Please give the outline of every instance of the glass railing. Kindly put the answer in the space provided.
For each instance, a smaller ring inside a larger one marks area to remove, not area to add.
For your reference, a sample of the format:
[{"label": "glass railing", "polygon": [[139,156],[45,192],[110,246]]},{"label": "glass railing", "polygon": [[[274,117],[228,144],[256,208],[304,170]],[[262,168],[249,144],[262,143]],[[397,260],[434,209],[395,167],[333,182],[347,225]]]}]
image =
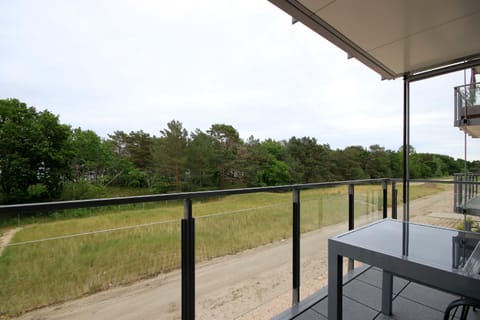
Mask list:
[{"label": "glass railing", "polygon": [[460,126],[468,124],[466,121],[469,118],[476,117],[480,117],[480,83],[478,83],[465,85],[454,87],[455,97],[455,125]]},{"label": "glass railing", "polygon": [[[149,317],[167,319],[253,319],[268,319],[327,285],[327,242],[328,238],[386,217],[397,217],[402,218],[401,182],[389,179],[377,179],[257,188],[172,194],[80,201],[0,206],[0,216],[16,217],[18,224],[11,222],[8,228],[0,229],[2,233],[16,232],[0,254],[0,318],[19,315],[33,310],[31,317],[48,318],[48,313],[63,309],[58,304],[67,300],[69,314],[95,314],[99,318],[114,318],[118,315],[132,319]],[[445,209],[435,207],[445,198],[447,208],[454,208],[454,181],[415,181],[410,182],[410,216],[412,221],[441,225],[451,217],[441,216]],[[51,211],[47,218],[40,212]]]},{"label": "glass railing", "polygon": [[457,213],[465,213],[480,214],[480,208],[477,208],[480,203],[478,200],[480,189],[479,190],[480,173],[466,172],[468,173],[459,173],[454,175],[455,186],[454,207],[454,211]]},{"label": "glass railing", "polygon": [[[307,265],[323,263],[321,253],[317,262],[309,251],[326,252],[326,239],[338,231],[345,232],[357,222],[371,220],[383,199],[379,199],[379,184],[387,186],[389,179],[380,179],[260,188],[143,196],[106,199],[0,206],[0,213],[4,219],[18,219],[17,231],[0,254],[0,314],[14,316],[39,308],[101,293],[104,298],[119,295],[117,301],[123,301],[125,295],[139,295],[131,305],[119,302],[117,306],[100,307],[94,303],[79,302],[80,308],[100,308],[101,310],[89,310],[100,317],[112,318],[112,314],[101,313],[114,309],[120,314],[127,315],[138,309],[149,311],[164,319],[214,318],[248,318],[262,306],[272,303],[282,309],[299,301],[307,292],[300,293],[300,283],[310,283],[311,274]],[[9,234],[16,225],[12,222],[1,231]],[[322,241],[310,242],[318,232]],[[144,303],[152,299],[156,300],[154,304]],[[356,195],[348,194],[355,187]],[[311,291],[324,284],[320,282]]]}]

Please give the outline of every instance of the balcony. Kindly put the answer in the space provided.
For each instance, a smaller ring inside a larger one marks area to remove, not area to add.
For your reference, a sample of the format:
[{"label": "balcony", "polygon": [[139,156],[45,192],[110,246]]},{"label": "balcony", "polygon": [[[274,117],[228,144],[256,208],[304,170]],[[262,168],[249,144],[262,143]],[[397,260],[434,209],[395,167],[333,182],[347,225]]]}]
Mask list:
[{"label": "balcony", "polygon": [[477,216],[480,215],[480,198],[479,191],[478,187],[480,174],[476,173],[459,173],[454,175],[455,187],[454,198],[454,212],[459,213],[464,213]]},{"label": "balcony", "polygon": [[[394,316],[386,316],[381,313],[382,271],[379,269],[364,265],[348,273],[344,278],[344,319],[395,319],[400,320],[423,319],[442,319],[445,308],[451,302],[459,297],[457,296],[409,281],[395,276],[393,287],[393,304]],[[311,320],[328,319],[328,299],[327,290],[324,289],[306,299],[297,306],[284,312],[272,320]],[[480,319],[480,312],[469,312],[469,320]]]},{"label": "balcony", "polygon": [[470,136],[474,138],[480,138],[480,87],[478,83],[454,87],[455,97],[455,105],[454,126],[465,132]]},{"label": "balcony", "polygon": [[[0,286],[5,300],[0,304],[0,311],[8,316],[45,306],[24,314],[20,319],[43,318],[73,319],[87,316],[91,319],[115,318],[172,319],[251,319],[267,319],[280,314],[279,319],[285,319],[285,313],[307,306],[301,316],[324,314],[327,267],[327,238],[387,217],[397,218],[397,199],[399,180],[379,179],[261,188],[146,196],[138,197],[6,206],[0,207],[0,214],[18,215],[49,210],[73,210],[116,205],[119,212],[128,209],[128,216],[150,215],[150,205],[160,204],[166,214],[169,209],[163,207],[164,203],[183,201],[183,206],[176,205],[176,217],[163,220],[86,232],[81,230],[68,234],[51,234],[33,239],[12,239],[0,257],[1,264],[17,255],[32,259],[47,255],[49,260],[58,259],[58,278],[65,276],[86,288],[85,292],[76,293],[76,297],[88,296],[63,303],[51,293],[56,284],[41,282],[47,270],[44,259],[34,264],[35,268],[24,270],[20,267],[4,270],[9,273]],[[411,188],[420,190],[421,198],[411,202],[412,221],[456,228],[463,220],[463,215],[453,214],[454,190],[452,181],[415,181]],[[362,286],[373,289],[372,296],[378,291],[373,284],[378,280],[378,269],[356,264],[356,270],[350,265],[345,293],[352,299],[356,293],[368,297]],[[233,248],[221,253],[215,252],[215,242],[228,237],[236,238],[235,244],[241,242],[237,235],[257,222],[262,221],[256,232],[250,232],[248,238],[267,236],[267,241],[257,249],[248,244],[240,248]],[[210,201],[222,197],[230,201],[251,194],[263,200],[262,206],[240,208],[235,212],[220,212],[219,204],[211,205]],[[119,242],[123,251],[112,254],[112,258],[122,262],[106,265],[107,261],[100,262],[82,255],[83,250],[75,251],[71,243],[80,243],[83,249],[104,250]],[[155,238],[156,244],[148,253],[148,266],[140,265],[137,261],[142,245],[150,245],[149,234]],[[31,293],[44,302],[21,311],[19,304],[23,297]],[[418,285],[404,283],[394,303],[417,299],[406,294]],[[87,273],[79,279],[68,269],[76,264],[86,264]],[[435,303],[426,305],[438,312],[447,299],[439,292]],[[368,306],[374,318],[379,306],[360,301],[361,308]],[[123,241],[132,238],[138,246],[135,250],[124,246]],[[160,239],[168,240],[173,251],[161,245]],[[116,275],[126,273],[133,278],[116,280]],[[280,237],[269,234],[274,230],[286,230]],[[22,286],[15,285],[14,279],[21,280]],[[355,316],[358,312],[353,309],[347,313]],[[106,278],[110,281],[103,285],[102,278]],[[116,305],[109,304],[111,299],[117,301]],[[134,279],[134,274],[144,275]],[[419,306],[412,305],[411,311]]]}]

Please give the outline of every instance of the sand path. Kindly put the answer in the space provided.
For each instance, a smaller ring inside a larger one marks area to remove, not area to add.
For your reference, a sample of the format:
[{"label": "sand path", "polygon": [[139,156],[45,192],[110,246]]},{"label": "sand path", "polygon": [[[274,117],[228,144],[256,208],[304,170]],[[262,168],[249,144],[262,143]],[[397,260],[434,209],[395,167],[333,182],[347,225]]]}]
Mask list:
[{"label": "sand path", "polygon": [[13,228],[15,229],[10,229],[6,231],[2,234],[0,236],[0,256],[2,255],[3,251],[8,244],[16,233],[17,232],[22,228]]}]

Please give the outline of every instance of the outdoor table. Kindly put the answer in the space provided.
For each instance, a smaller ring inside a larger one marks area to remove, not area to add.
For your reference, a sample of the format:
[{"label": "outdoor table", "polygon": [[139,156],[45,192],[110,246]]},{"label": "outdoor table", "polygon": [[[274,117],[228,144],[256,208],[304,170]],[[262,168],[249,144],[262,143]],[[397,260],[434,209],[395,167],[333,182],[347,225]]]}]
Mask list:
[{"label": "outdoor table", "polygon": [[480,300],[480,276],[477,271],[466,271],[463,267],[474,251],[477,258],[480,251],[480,234],[438,227],[405,222],[389,219],[384,219],[329,239],[328,244],[328,316],[329,320],[342,319],[342,300],[343,256],[383,269],[382,298],[382,313],[392,315],[392,297],[393,275],[448,292],[458,295]]}]

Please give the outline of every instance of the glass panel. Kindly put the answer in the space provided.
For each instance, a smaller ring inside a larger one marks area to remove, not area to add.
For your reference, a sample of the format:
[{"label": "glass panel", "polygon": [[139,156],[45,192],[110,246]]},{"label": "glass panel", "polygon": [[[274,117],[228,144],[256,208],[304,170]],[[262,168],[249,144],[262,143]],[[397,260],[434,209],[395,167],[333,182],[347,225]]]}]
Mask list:
[{"label": "glass panel", "polygon": [[[102,208],[101,213],[90,212],[90,216],[72,219],[68,216],[80,215],[79,211],[72,210],[54,214],[57,218],[43,218],[44,222],[24,226],[19,229],[0,257],[0,290],[1,312],[7,315],[14,315],[44,306],[80,298],[68,306],[68,313],[87,316],[94,313],[99,317],[107,319],[131,313],[142,308],[143,312],[158,313],[162,319],[169,319],[166,311],[175,313],[176,318],[180,313],[180,284],[178,269],[180,265],[180,219],[171,219],[179,216],[178,205],[168,206],[151,205],[147,207],[129,206]],[[50,318],[55,314],[64,312],[61,307],[48,310],[46,316],[41,316],[43,309],[33,311],[31,318]],[[166,278],[176,290],[161,290]],[[151,296],[155,296],[155,304],[144,304]]]},{"label": "glass panel", "polygon": [[[458,228],[459,224],[463,222],[463,215],[454,212],[454,191],[453,184],[428,182],[426,183],[422,183],[412,182],[410,185],[410,221],[425,224],[453,228]],[[400,213],[398,217],[403,217]]]},{"label": "glass panel", "polygon": [[270,318],[291,306],[291,292],[292,248],[291,244],[292,224],[292,193],[258,193],[252,194],[229,196],[213,201],[193,202],[193,211],[196,218],[196,252],[197,258],[196,277],[196,313],[199,319],[265,319]]},{"label": "glass panel", "polygon": [[301,226],[302,230],[301,249],[301,294],[300,298],[304,299],[327,285],[327,248],[328,238],[348,231],[348,186],[343,186],[323,188],[314,190],[306,190],[301,192]]},{"label": "glass panel", "polygon": [[383,219],[383,194],[381,185],[363,185],[359,186],[355,186],[355,222],[354,224],[355,228],[365,225],[377,220]]},{"label": "glass panel", "polygon": [[454,212],[461,214],[460,216],[464,217],[462,222],[457,224],[456,228],[463,230],[480,232],[480,187],[479,189],[480,174],[476,173],[459,173],[454,175],[454,180],[456,183],[454,186]]},{"label": "glass panel", "polygon": [[477,84],[471,84],[464,86],[460,86],[455,88],[455,94],[457,103],[460,108],[464,108],[467,106],[474,106],[479,104],[480,100],[480,84],[476,83]]}]

